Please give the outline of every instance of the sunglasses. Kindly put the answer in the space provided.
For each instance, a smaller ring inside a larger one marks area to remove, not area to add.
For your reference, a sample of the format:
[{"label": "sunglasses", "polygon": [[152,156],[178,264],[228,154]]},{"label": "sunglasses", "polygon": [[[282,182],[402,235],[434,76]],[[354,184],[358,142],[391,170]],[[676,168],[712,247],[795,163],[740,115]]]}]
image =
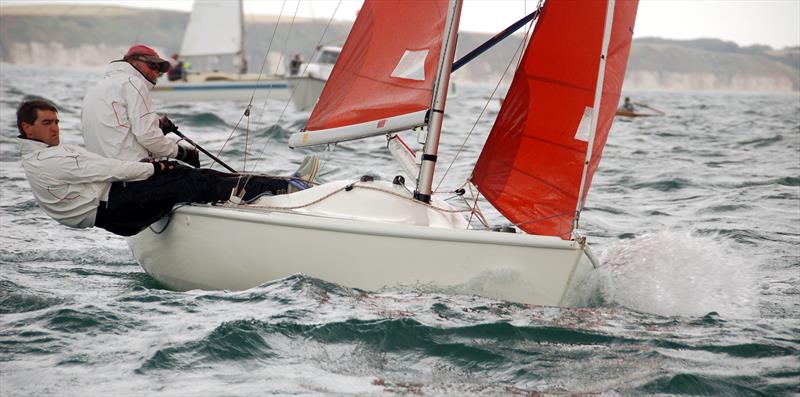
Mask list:
[{"label": "sunglasses", "polygon": [[169,64],[165,63],[158,63],[146,60],[141,58],[136,58],[139,60],[145,63],[149,69],[154,70],[152,71],[157,71],[160,73],[165,73],[169,68]]}]

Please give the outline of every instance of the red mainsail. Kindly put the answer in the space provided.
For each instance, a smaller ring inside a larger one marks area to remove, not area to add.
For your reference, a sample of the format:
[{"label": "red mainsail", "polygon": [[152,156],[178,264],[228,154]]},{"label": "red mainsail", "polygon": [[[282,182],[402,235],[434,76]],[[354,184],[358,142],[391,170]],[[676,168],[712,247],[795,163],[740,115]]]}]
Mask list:
[{"label": "red mainsail", "polygon": [[[600,64],[608,1],[574,1],[548,0],[545,5],[528,46],[472,175],[472,181],[492,204],[508,219],[528,233],[570,239],[579,198],[581,180],[588,147],[588,140]],[[615,4],[599,112],[591,157],[585,183],[587,192],[603,150],[619,99],[631,44],[638,0],[617,0]]]},{"label": "red mainsail", "polygon": [[434,78],[440,55],[447,10],[447,0],[366,0],[362,7],[328,81],[311,115],[306,127],[307,134],[312,134],[317,131],[381,120],[429,109],[431,102]]}]

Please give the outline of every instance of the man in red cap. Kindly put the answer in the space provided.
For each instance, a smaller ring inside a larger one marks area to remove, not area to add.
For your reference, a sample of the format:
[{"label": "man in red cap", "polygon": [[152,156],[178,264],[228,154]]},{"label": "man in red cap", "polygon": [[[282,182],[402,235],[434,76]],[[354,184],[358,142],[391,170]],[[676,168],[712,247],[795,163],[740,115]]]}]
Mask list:
[{"label": "man in red cap", "polygon": [[82,117],[83,134],[86,148],[90,151],[108,158],[131,161],[164,157],[175,158],[195,167],[200,167],[197,149],[193,147],[179,146],[176,141],[165,136],[169,130],[160,126],[169,124],[165,116],[161,120],[153,107],[150,91],[154,86],[158,77],[169,69],[170,63],[159,56],[157,52],[151,48],[143,45],[133,45],[121,60],[113,61],[107,66],[103,80],[88,90],[83,102]]}]

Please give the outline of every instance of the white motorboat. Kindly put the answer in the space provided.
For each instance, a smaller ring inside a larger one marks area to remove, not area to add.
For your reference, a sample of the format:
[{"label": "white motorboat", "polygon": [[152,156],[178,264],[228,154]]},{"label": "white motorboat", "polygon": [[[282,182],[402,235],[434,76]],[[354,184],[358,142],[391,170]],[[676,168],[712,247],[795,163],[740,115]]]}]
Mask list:
[{"label": "white motorboat", "polygon": [[287,82],[292,92],[292,101],[295,107],[299,111],[306,111],[312,109],[320,95],[341,52],[341,47],[333,46],[322,46],[316,50],[309,62],[304,62],[299,64],[296,74],[290,74],[287,78]]},{"label": "white motorboat", "polygon": [[[341,51],[341,47],[335,46],[322,46],[317,49],[309,62],[300,63],[296,74],[290,74],[285,78],[288,84],[291,92],[291,98],[296,110],[301,111],[307,111],[312,109],[320,96]],[[451,82],[448,92],[448,98],[454,98],[456,86],[454,82]]]}]

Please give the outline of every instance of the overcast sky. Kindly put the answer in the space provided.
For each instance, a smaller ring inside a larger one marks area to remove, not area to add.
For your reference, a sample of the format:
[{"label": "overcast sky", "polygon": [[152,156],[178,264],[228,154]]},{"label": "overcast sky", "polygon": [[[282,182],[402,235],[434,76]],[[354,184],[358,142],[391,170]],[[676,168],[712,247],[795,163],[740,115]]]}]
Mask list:
[{"label": "overcast sky", "polygon": [[[740,45],[765,44],[777,48],[800,45],[800,0],[640,0],[634,37],[654,36],[677,39],[706,38],[718,38],[735,42]],[[490,32],[497,32],[534,7],[539,2],[534,0],[465,0],[461,25],[462,30]],[[284,6],[284,15],[293,15],[296,8],[298,15],[329,18],[339,1],[333,0],[303,0],[299,3],[295,0],[245,0],[245,13],[278,15]],[[41,3],[77,3],[106,4],[190,11],[195,0],[2,0],[3,5]],[[338,19],[354,19],[362,0],[342,0],[336,15]]]}]

